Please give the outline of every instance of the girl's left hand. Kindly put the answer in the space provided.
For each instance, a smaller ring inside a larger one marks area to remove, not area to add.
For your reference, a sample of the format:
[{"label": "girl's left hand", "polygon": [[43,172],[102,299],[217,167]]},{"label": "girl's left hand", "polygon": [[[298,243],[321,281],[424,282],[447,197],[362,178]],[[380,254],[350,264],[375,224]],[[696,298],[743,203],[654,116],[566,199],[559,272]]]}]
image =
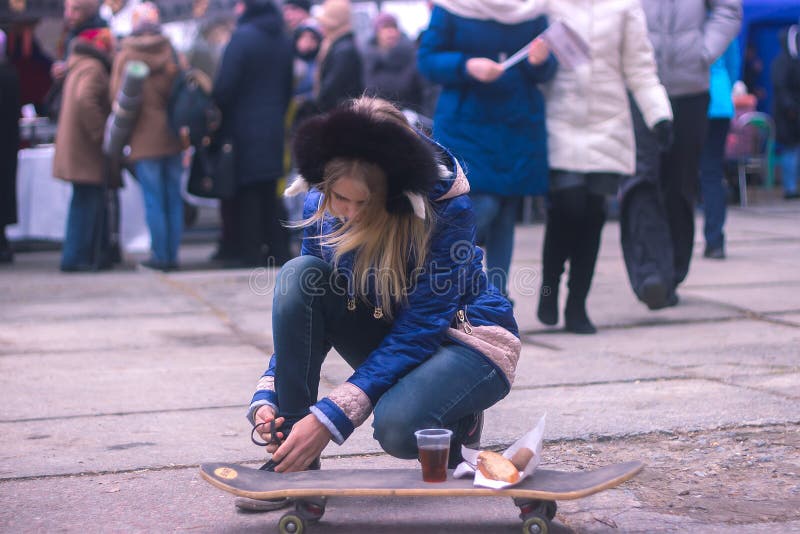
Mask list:
[{"label": "girl's left hand", "polygon": [[540,65],[546,61],[549,55],[550,51],[549,47],[543,39],[537,38],[532,43],[528,53],[528,61],[531,65],[536,66]]},{"label": "girl's left hand", "polygon": [[283,472],[301,471],[307,468],[321,453],[331,439],[330,432],[313,414],[309,414],[294,425],[284,443],[280,445],[271,458],[278,463],[274,471]]}]

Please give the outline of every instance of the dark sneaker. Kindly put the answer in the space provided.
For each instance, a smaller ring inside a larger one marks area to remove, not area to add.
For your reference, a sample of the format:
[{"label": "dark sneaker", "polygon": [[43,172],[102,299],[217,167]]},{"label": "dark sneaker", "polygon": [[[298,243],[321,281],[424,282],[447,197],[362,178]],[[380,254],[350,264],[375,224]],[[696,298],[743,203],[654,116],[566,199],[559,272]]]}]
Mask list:
[{"label": "dark sneaker", "polygon": [[668,306],[668,289],[661,276],[654,274],[647,277],[642,284],[641,289],[641,300],[647,305],[650,310],[657,310]]},{"label": "dark sneaker", "polygon": [[[266,512],[281,509],[289,506],[293,503],[293,499],[285,498],[266,500],[261,500],[239,497],[235,499],[235,507],[241,511],[258,513],[259,512]],[[278,463],[270,459],[258,469],[273,472]],[[312,462],[306,470],[320,470],[322,465],[319,457]]]},{"label": "dark sneaker", "polygon": [[724,248],[720,246],[721,247],[706,247],[704,254],[704,258],[715,259],[725,259],[725,255]]}]

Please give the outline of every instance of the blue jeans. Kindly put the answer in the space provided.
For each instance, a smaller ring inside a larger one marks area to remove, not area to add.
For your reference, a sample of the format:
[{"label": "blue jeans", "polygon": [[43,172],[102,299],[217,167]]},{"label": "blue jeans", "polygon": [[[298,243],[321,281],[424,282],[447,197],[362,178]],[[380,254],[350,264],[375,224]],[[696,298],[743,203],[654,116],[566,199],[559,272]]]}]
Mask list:
[{"label": "blue jeans", "polygon": [[515,223],[519,198],[515,196],[508,197],[491,194],[479,194],[470,194],[476,219],[477,243],[486,250],[486,258],[487,274],[491,283],[507,296],[508,275],[513,251]]},{"label": "blue jeans", "polygon": [[780,160],[782,171],[782,179],[783,189],[785,194],[794,194],[798,192],[797,182],[800,171],[800,146],[786,146],[783,150]]},{"label": "blue jeans", "polygon": [[[66,271],[75,270],[89,270],[96,263],[95,256],[98,251],[105,250],[107,242],[107,234],[104,230],[104,221],[103,217],[104,203],[103,186],[73,183],[73,190],[67,220],[64,240],[62,246],[61,269]],[[97,240],[103,240],[99,247]]]},{"label": "blue jeans", "polygon": [[140,183],[143,194],[147,224],[151,235],[151,260],[165,266],[177,266],[179,249],[183,227],[183,202],[180,189],[183,168],[181,154],[157,159],[140,160],[135,163],[135,174]]},{"label": "blue jeans", "polygon": [[[286,418],[284,429],[288,432],[293,424],[310,413],[308,408],[317,401],[321,365],[332,346],[354,370],[359,367],[380,344],[391,330],[391,322],[373,317],[373,310],[359,300],[354,311],[346,310],[347,296],[342,290],[346,286],[327,262],[312,256],[301,256],[291,260],[282,267],[277,281],[273,304],[273,328],[276,359],[275,383],[280,415]],[[424,428],[442,427],[454,430],[453,445],[461,444],[474,414],[493,405],[508,393],[509,387],[501,372],[481,354],[460,345],[450,344],[443,346],[427,360],[404,376],[381,397],[374,408],[374,437],[388,454],[409,460],[418,456],[414,431]]]},{"label": "blue jeans", "polygon": [[700,184],[704,213],[704,232],[706,247],[712,249],[724,247],[724,237],[723,228],[726,217],[727,195],[724,173],[724,160],[725,144],[730,124],[730,119],[720,118],[709,119],[707,134],[700,161]]}]

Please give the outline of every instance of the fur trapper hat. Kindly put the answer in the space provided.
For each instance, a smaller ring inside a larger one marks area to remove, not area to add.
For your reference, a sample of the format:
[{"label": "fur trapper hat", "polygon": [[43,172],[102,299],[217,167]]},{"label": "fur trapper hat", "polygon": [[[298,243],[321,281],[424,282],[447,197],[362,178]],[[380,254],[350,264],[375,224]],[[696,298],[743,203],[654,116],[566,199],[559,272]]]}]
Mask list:
[{"label": "fur trapper hat", "polygon": [[387,180],[386,210],[392,213],[414,213],[421,218],[425,218],[423,197],[431,191],[442,175],[432,146],[407,126],[374,116],[364,111],[345,106],[338,108],[327,114],[310,119],[300,126],[293,142],[293,151],[300,176],[284,194],[289,195],[298,194],[310,186],[322,183],[326,164],[336,158],[357,159],[377,165],[385,173]]}]

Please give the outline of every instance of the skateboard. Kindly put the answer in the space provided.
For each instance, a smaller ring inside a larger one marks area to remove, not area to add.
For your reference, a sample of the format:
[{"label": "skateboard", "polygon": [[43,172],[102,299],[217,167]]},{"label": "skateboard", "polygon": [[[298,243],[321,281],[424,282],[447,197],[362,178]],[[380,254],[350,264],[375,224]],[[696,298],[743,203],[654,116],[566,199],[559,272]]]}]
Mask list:
[{"label": "skateboard", "polygon": [[534,474],[515,486],[499,490],[473,486],[472,478],[454,479],[450,469],[447,481],[439,483],[422,482],[420,469],[372,469],[308,471],[288,473],[273,473],[230,463],[208,463],[200,466],[201,476],[211,484],[234,495],[260,500],[292,498],[296,508],[286,513],[279,519],[278,528],[281,534],[304,534],[309,524],[318,521],[323,516],[327,499],[331,497],[473,497],[490,496],[512,497],[523,522],[522,530],[524,534],[547,534],[557,509],[556,501],[579,499],[619,485],[637,475],[645,467],[641,461],[631,461],[586,471],[572,472],[537,469]]}]

